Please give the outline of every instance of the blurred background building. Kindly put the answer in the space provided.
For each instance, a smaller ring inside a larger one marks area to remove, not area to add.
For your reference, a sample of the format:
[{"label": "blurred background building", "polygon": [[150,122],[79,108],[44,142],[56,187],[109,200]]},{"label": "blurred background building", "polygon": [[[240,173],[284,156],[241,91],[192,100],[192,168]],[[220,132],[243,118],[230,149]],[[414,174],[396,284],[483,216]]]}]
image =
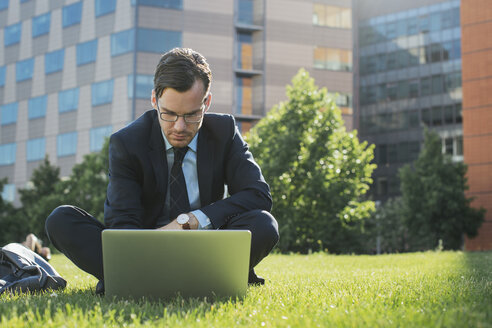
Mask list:
[{"label": "blurred background building", "polygon": [[190,47],[205,55],[213,71],[214,81],[212,85],[213,101],[212,111],[234,114],[242,131],[246,131],[274,105],[285,99],[285,87],[301,67],[305,67],[321,86],[325,86],[335,95],[348,127],[352,128],[352,17],[350,0],[305,1],[301,0],[137,0],[0,0],[0,178],[7,177],[9,182],[2,193],[5,199],[18,203],[16,188],[25,188],[33,171],[48,154],[52,163],[60,167],[62,176],[68,176],[73,165],[81,161],[84,155],[101,149],[104,138],[127,124],[149,109],[154,70],[162,53],[175,47]]},{"label": "blurred background building", "polygon": [[193,48],[206,56],[214,74],[212,111],[233,114],[244,133],[278,102],[285,100],[285,87],[301,66],[308,70],[319,86],[327,87],[341,109],[348,129],[358,128],[360,138],[376,145],[375,161],[378,165],[370,195],[375,200],[383,202],[399,194],[398,169],[418,156],[423,140],[424,125],[441,135],[443,152],[469,165],[469,195],[477,198],[473,204],[487,208],[487,220],[476,239],[465,241],[468,249],[492,249],[492,161],[488,145],[492,142],[491,106],[492,46],[488,37],[492,32],[492,2],[488,0],[134,0],[0,0],[0,178],[8,178],[2,197],[17,204],[16,188],[25,188],[33,171],[47,155],[54,164],[60,167],[62,176],[68,176],[73,165],[81,161],[84,154],[101,150],[104,138],[129,123],[149,109],[154,69],[162,53],[176,46]]}]

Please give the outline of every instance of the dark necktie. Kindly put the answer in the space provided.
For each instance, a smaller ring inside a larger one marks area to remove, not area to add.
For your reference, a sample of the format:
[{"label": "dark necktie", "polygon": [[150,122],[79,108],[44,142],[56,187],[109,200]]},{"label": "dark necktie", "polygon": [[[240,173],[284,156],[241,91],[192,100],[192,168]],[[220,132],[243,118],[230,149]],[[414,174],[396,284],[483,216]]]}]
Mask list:
[{"label": "dark necktie", "polygon": [[174,162],[171,170],[169,183],[170,191],[170,220],[174,220],[179,214],[189,212],[190,210],[190,206],[183,172],[182,167],[183,160],[188,149],[188,147],[180,148],[173,147],[174,155]]}]

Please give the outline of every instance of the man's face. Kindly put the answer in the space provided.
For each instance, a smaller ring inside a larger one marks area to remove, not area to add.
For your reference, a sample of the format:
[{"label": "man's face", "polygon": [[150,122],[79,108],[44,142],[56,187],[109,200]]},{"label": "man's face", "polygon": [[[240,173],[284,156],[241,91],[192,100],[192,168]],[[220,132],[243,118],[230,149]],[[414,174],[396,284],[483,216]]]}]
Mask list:
[{"label": "man's face", "polygon": [[[203,119],[203,114],[208,110],[211,100],[211,94],[205,95],[203,82],[197,79],[190,90],[183,92],[179,92],[171,88],[167,88],[162,92],[161,97],[157,99],[154,89],[152,92],[152,102],[153,108],[157,110],[160,124],[162,130],[170,144],[174,147],[181,148],[187,146],[195,136],[201,126]],[[173,114],[180,115],[178,118],[176,122],[170,122],[165,120],[173,117]],[[187,123],[182,115],[188,115]],[[197,122],[189,122],[191,121],[199,121]]]}]

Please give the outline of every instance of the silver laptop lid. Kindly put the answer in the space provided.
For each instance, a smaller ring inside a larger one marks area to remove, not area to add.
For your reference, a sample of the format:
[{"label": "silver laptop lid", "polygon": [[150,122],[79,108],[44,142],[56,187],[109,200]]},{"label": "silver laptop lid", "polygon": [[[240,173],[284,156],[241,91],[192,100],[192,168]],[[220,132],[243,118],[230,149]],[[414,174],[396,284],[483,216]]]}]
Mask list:
[{"label": "silver laptop lid", "polygon": [[102,232],[104,280],[106,296],[114,296],[138,298],[142,297],[157,298],[169,298],[178,295],[185,297],[227,297],[244,296],[247,288],[251,239],[251,232],[244,230],[202,230],[198,231],[124,230],[113,230],[109,229]]}]

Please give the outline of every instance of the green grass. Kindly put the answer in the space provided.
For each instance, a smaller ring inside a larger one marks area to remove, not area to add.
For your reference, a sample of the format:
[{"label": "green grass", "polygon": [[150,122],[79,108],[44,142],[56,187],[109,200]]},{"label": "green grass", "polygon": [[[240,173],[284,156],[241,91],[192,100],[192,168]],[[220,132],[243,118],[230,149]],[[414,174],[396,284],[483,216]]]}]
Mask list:
[{"label": "green grass", "polygon": [[322,254],[304,255],[270,255],[257,268],[257,273],[267,278],[266,286],[248,288],[247,297],[241,300],[216,301],[195,299],[189,300],[178,299],[166,302],[158,302],[113,300],[94,296],[95,279],[77,269],[62,255],[53,256],[52,265],[70,282],[66,289],[60,292],[48,292],[36,295],[1,295],[0,300],[0,327],[98,327],[102,326],[153,327],[181,326],[186,327],[230,327],[234,326],[279,327],[492,327],[492,252],[474,253],[452,252],[429,252],[409,254],[374,256],[338,256]]}]

